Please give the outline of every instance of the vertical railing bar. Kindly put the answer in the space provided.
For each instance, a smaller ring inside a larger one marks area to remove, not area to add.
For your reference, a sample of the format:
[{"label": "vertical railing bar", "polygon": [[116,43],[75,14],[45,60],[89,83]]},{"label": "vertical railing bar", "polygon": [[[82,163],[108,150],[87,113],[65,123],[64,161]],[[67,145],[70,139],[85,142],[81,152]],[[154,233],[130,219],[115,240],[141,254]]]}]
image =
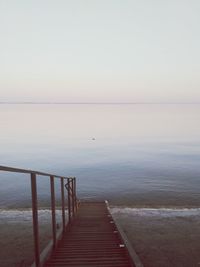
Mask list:
[{"label": "vertical railing bar", "polygon": [[37,188],[36,175],[35,173],[31,173],[31,184],[32,202],[32,209],[33,227],[34,247],[35,265],[36,267],[40,267],[40,256],[39,239],[39,234],[38,217],[38,213],[37,196]]},{"label": "vertical railing bar", "polygon": [[51,194],[51,204],[52,220],[52,229],[53,245],[53,249],[57,248],[56,247],[56,222],[55,207],[55,195],[54,180],[54,176],[50,176],[50,180]]},{"label": "vertical railing bar", "polygon": [[73,180],[71,177],[70,182],[71,185],[70,188],[71,204],[71,215],[72,219],[74,215],[73,202]]},{"label": "vertical railing bar", "polygon": [[77,213],[77,207],[78,209],[77,204],[77,198],[76,185],[76,178],[74,178],[74,184],[75,198],[75,210]]},{"label": "vertical railing bar", "polygon": [[67,179],[68,183],[67,181],[68,185],[67,189],[68,193],[68,220],[70,224],[71,222],[71,203],[70,188],[70,178]]},{"label": "vertical railing bar", "polygon": [[65,204],[64,189],[64,178],[62,178],[60,179],[61,183],[61,198],[62,212],[62,220],[63,228],[62,228],[64,233],[65,229]]},{"label": "vertical railing bar", "polygon": [[74,203],[75,205],[74,198],[74,178],[72,178],[72,204],[73,218],[75,214],[75,206]]},{"label": "vertical railing bar", "polygon": [[72,186],[72,180],[70,177],[70,197],[71,211],[71,218],[73,218],[73,190],[72,192],[73,186],[72,188],[73,184]]},{"label": "vertical railing bar", "polygon": [[74,184],[74,211],[76,214],[76,183],[75,178],[73,178]]}]

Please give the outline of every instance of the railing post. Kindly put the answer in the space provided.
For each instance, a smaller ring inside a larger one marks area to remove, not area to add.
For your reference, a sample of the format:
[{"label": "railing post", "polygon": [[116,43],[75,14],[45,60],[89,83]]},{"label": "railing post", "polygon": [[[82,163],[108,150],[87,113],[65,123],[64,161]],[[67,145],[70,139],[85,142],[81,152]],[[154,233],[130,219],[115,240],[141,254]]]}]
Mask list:
[{"label": "railing post", "polygon": [[78,205],[77,201],[77,197],[76,186],[76,178],[74,178],[74,184],[75,198],[75,210],[77,213],[78,206],[76,205]]},{"label": "railing post", "polygon": [[55,207],[55,195],[54,180],[54,176],[50,176],[50,180],[51,194],[51,204],[52,220],[52,229],[53,245],[53,249],[57,248],[56,247],[56,222]]},{"label": "railing post", "polygon": [[64,189],[64,178],[60,178],[61,184],[61,198],[62,212],[62,219],[63,229],[63,233],[65,230],[65,204]]},{"label": "railing post", "polygon": [[35,173],[31,173],[31,184],[32,202],[32,208],[33,226],[33,231],[34,243],[35,265],[36,267],[40,267],[40,257],[39,240],[39,235],[38,218],[38,214],[37,197],[37,188],[36,175]]},{"label": "railing post", "polygon": [[72,203],[72,215],[74,218],[74,182],[72,177],[71,182],[71,186],[72,190],[71,188]]},{"label": "railing post", "polygon": [[68,220],[70,224],[71,222],[71,194],[70,190],[71,186],[70,185],[70,180],[72,179],[68,178],[67,179],[68,182],[67,183],[68,187],[67,185],[68,197]]}]

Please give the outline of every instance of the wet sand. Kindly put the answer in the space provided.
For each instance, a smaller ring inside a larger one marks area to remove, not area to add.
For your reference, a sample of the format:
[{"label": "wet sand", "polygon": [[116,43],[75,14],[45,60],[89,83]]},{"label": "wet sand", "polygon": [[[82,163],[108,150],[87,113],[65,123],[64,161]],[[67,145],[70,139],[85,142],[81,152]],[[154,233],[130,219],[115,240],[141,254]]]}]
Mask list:
[{"label": "wet sand", "polygon": [[[163,212],[158,212],[154,210],[138,211],[129,209],[110,209],[124,230],[145,267],[191,267],[200,266],[200,216],[199,212],[193,212],[181,211],[174,213],[169,211]],[[29,266],[33,257],[32,229],[31,224],[31,215],[29,211],[16,216],[17,212],[10,215],[1,214],[0,231],[0,267],[7,267],[17,266],[24,260],[26,264],[25,266]],[[43,211],[40,215],[41,248],[47,244],[51,237],[51,226],[48,222],[50,215],[49,211]]]},{"label": "wet sand", "polygon": [[179,211],[178,214],[160,216],[157,214],[151,214],[151,212],[147,215],[140,215],[128,212],[120,213],[122,212],[114,212],[114,215],[120,224],[145,267],[191,267],[200,266],[200,215],[188,215],[184,216],[184,210],[182,215]]},{"label": "wet sand", "polygon": [[[33,241],[32,218],[32,215],[30,210],[21,211],[19,210],[9,210],[5,211],[0,211],[0,259],[0,267],[21,267],[22,262],[24,263],[23,267],[27,267],[31,265],[33,261],[34,256],[33,252],[34,248]],[[40,250],[44,249],[47,244],[48,244],[52,237],[51,230],[51,212],[48,210],[39,210],[39,221],[40,243]],[[61,211],[56,211],[56,215],[58,224],[60,225],[61,217]]]}]

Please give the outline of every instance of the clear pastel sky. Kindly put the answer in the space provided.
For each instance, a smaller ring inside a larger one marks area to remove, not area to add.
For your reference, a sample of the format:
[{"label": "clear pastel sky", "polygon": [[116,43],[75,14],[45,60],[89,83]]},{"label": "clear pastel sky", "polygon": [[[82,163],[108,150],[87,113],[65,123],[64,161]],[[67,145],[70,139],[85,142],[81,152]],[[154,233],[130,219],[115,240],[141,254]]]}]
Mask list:
[{"label": "clear pastel sky", "polygon": [[75,0],[0,0],[0,101],[43,101],[86,102],[200,102],[200,0]]}]

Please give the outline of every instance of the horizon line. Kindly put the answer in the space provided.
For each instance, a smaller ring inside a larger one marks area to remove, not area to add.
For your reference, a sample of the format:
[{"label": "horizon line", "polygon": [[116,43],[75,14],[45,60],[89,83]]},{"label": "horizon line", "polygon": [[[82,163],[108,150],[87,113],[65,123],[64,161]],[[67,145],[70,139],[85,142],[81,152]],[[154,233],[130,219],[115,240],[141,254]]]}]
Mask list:
[{"label": "horizon line", "polygon": [[82,104],[94,104],[98,105],[111,104],[109,105],[114,104],[118,105],[121,104],[133,105],[142,104],[200,104],[200,102],[73,102],[53,101],[0,101],[0,104],[48,104],[46,105],[51,104],[67,104],[71,105]]}]

